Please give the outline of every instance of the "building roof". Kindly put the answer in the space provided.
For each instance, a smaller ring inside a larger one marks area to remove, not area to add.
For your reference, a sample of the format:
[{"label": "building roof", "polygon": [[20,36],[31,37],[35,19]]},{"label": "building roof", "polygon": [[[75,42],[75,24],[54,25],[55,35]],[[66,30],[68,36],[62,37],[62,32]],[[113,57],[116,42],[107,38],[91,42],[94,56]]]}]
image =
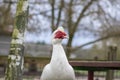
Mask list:
[{"label": "building roof", "polygon": [[[39,44],[31,43],[25,43],[25,56],[39,57],[50,57],[52,48],[52,46],[48,45]],[[1,36],[0,34],[0,55],[4,55],[4,56],[9,54],[9,51],[10,47],[11,37],[9,36]]]}]

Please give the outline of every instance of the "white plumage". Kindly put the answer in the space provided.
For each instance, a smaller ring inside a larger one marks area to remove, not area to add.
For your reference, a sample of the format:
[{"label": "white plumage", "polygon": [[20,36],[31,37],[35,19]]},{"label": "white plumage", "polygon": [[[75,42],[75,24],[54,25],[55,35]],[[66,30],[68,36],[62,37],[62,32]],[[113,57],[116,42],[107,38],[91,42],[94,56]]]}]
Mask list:
[{"label": "white plumage", "polygon": [[56,31],[55,30],[52,36],[52,38],[53,50],[52,55],[50,63],[45,66],[42,73],[40,80],[75,80],[75,76],[74,71],[70,64],[69,64],[65,53],[63,48],[61,44],[62,40],[62,39],[67,38],[65,33],[63,27],[59,27]]}]

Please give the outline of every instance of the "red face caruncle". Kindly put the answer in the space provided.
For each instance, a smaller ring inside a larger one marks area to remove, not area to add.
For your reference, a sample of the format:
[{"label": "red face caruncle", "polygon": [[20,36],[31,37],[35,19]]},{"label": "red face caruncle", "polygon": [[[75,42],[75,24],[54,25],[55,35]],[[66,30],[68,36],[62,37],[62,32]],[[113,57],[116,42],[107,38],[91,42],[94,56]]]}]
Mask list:
[{"label": "red face caruncle", "polygon": [[55,37],[53,38],[57,39],[55,38],[60,39],[64,39],[66,35],[66,33],[61,31],[57,31],[55,34]]}]

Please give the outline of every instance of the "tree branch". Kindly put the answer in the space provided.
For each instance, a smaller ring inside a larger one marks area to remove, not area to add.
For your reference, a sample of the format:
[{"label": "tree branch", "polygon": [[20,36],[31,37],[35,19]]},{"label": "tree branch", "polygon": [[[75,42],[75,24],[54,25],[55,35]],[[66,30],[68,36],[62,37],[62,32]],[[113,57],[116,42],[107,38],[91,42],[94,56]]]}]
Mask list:
[{"label": "tree branch", "polygon": [[74,52],[83,47],[97,42],[107,39],[113,37],[120,37],[120,36],[119,32],[118,34],[110,35],[103,37],[97,39],[89,42],[77,47],[73,48],[72,48],[71,52]]},{"label": "tree branch", "polygon": [[[48,10],[39,12],[40,13],[34,13],[29,15],[29,16],[38,15],[45,15],[49,12],[53,10],[51,9]],[[59,9],[58,8],[54,8],[55,11]]]},{"label": "tree branch", "polygon": [[69,4],[69,8],[68,13],[69,11],[68,16],[68,27],[69,35],[69,39],[67,45],[67,46],[68,48],[67,49],[66,51],[68,57],[69,57],[69,53],[70,54],[72,50],[70,49],[68,49],[69,48],[71,48],[71,45],[73,40],[74,34],[77,28],[79,23],[83,17],[83,16],[85,12],[93,2],[95,0],[92,0],[84,7],[79,16],[76,22],[73,24],[72,19],[72,15],[73,13],[72,8],[73,4],[73,0],[71,0]]},{"label": "tree branch", "polygon": [[[72,3],[73,5],[73,0],[71,0],[68,6],[69,6],[68,13],[67,11],[68,15],[67,18],[68,16],[67,24],[68,22],[67,26],[68,25],[69,39],[67,43],[67,47],[71,47],[72,42],[73,38],[73,35],[71,27],[72,27],[72,12],[73,14],[72,5],[73,7]],[[69,57],[71,52],[71,50],[67,48],[66,51],[67,57]]]},{"label": "tree branch", "polygon": [[73,27],[73,32],[75,32],[79,23],[84,15],[84,14],[86,11],[92,4],[95,0],[90,0],[92,1],[88,2],[88,4],[84,7],[79,16],[76,22]]},{"label": "tree branch", "polygon": [[[69,3],[69,9],[68,9],[68,30],[69,30],[69,34],[71,34],[71,31],[72,29],[71,28],[72,27],[72,13],[73,13],[72,7],[73,5],[72,4],[73,4],[73,0],[70,1],[70,3]],[[70,35],[69,35],[70,36]]]},{"label": "tree branch", "polygon": [[[49,19],[53,18],[52,17],[52,16],[45,14],[43,14],[42,12],[38,14],[30,14],[29,17],[33,16],[34,15],[41,15],[48,18]],[[60,19],[60,21],[67,23],[67,21],[63,19]],[[59,19],[55,17],[54,20],[58,20]]]},{"label": "tree branch", "polygon": [[53,32],[55,30],[54,21],[55,15],[54,14],[54,10],[55,0],[51,0],[51,4],[52,10],[51,9],[52,15],[52,20],[51,21],[52,25],[51,26]]},{"label": "tree branch", "polygon": [[59,7],[58,17],[56,25],[57,28],[59,25],[61,16],[62,10],[64,6],[64,0],[61,0],[60,9]]},{"label": "tree branch", "polygon": [[[43,2],[39,1],[33,1],[35,2],[31,1],[30,0],[29,4],[48,4],[48,1],[41,1]],[[3,1],[4,2],[0,2],[1,3],[5,2],[3,3],[9,4],[9,3],[13,4],[17,4],[19,0],[13,0],[15,1],[7,0],[3,0]]]}]

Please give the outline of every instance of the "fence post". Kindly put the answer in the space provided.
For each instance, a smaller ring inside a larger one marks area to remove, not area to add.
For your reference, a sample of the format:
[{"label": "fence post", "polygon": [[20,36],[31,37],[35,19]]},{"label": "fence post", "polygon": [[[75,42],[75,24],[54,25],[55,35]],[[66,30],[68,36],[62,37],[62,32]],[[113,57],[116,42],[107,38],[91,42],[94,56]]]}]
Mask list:
[{"label": "fence post", "polygon": [[28,1],[26,0],[19,0],[17,4],[16,14],[15,18],[14,27],[12,35],[12,38],[10,46],[10,51],[8,57],[8,63],[5,74],[5,80],[22,80],[23,67],[24,59],[24,35],[25,27],[27,26],[28,18],[27,20],[28,16]]},{"label": "fence post", "polygon": [[[116,60],[117,50],[117,46],[109,46],[108,55],[108,61],[115,61]],[[108,72],[107,70],[106,79],[107,80],[113,80],[114,78],[114,70],[109,70]]]}]

